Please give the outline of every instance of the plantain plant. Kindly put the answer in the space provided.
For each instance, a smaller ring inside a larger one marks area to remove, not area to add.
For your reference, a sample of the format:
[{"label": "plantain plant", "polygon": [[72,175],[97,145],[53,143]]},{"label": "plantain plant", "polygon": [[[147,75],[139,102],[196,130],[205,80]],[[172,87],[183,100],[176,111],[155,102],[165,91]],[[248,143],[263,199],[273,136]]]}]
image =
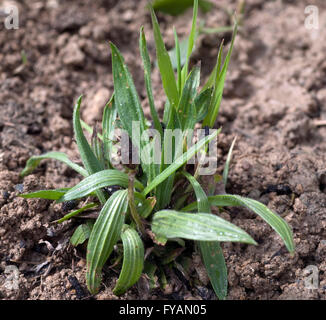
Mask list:
[{"label": "plantain plant", "polygon": [[[151,10],[158,65],[166,97],[163,120],[156,109],[151,82],[151,63],[148,52],[144,30],[140,30],[140,51],[143,64],[146,89],[152,118],[152,125],[145,117],[131,76],[121,54],[114,44],[110,43],[113,69],[114,94],[103,110],[102,135],[79,119],[82,96],[77,101],[73,113],[73,125],[75,138],[83,166],[74,163],[64,153],[52,152],[30,158],[20,176],[25,176],[31,173],[43,159],[53,159],[61,161],[83,176],[83,180],[72,188],[38,191],[21,195],[25,198],[44,198],[66,204],[86,197],[84,204],[61,218],[58,223],[84,215],[89,217],[88,222],[78,226],[71,239],[71,243],[77,245],[87,241],[87,286],[91,294],[96,294],[100,289],[102,269],[109,257],[115,256],[115,265],[122,265],[120,275],[114,289],[115,295],[120,295],[137,282],[144,271],[152,281],[155,272],[159,274],[161,285],[167,284],[163,266],[172,264],[190,242],[184,240],[194,240],[194,247],[200,254],[213,288],[218,298],[223,299],[227,296],[227,270],[220,242],[230,241],[257,245],[255,240],[242,229],[212,213],[212,207],[221,208],[231,206],[243,206],[253,211],[269,224],[281,237],[290,253],[294,252],[293,234],[287,223],[279,216],[257,201],[235,195],[206,193],[199,182],[199,177],[203,164],[196,157],[203,159],[215,148],[211,145],[221,130],[213,129],[219,111],[225,79],[237,30],[236,23],[230,47],[223,62],[223,43],[220,47],[216,64],[209,78],[199,91],[200,65],[195,65],[189,73],[189,60],[195,44],[198,3],[194,0],[192,29],[189,37],[186,63],[181,67],[178,35],[174,32],[178,61],[176,75],[173,69],[170,58],[164,44],[155,13]],[[120,155],[114,135],[118,127],[127,133],[132,147],[141,155],[139,163],[132,163],[128,152],[128,161],[123,164],[115,162],[112,154]],[[185,133],[194,129],[197,123],[201,124],[205,133],[202,138],[197,137],[196,143],[190,143]],[[150,255],[144,253],[148,247],[156,247],[153,251],[161,260],[160,266],[151,262]],[[181,131],[181,139],[174,136],[169,141],[168,133],[176,129]],[[230,150],[222,181],[226,183],[231,152]],[[157,153],[156,143],[160,144],[160,163],[152,160]],[[153,138],[147,133],[151,125],[159,134]],[[84,129],[92,133],[91,143],[85,138]],[[132,123],[138,123],[139,132],[135,134]],[[167,163],[164,157],[170,157],[172,161]],[[171,252],[171,243],[175,244]]]}]

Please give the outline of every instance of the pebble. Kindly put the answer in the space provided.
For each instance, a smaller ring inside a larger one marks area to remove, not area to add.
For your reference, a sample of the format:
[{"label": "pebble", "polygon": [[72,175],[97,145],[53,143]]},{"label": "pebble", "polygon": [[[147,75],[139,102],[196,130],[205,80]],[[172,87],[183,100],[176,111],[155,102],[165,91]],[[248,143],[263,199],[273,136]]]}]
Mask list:
[{"label": "pebble", "polygon": [[73,42],[69,42],[61,51],[62,59],[63,63],[68,66],[72,66],[76,67],[83,66],[85,62],[86,58],[84,53],[81,50],[77,44]]},{"label": "pebble", "polygon": [[15,190],[20,191],[18,192],[22,193],[24,189],[24,185],[22,184],[18,184],[16,185],[15,186]]}]

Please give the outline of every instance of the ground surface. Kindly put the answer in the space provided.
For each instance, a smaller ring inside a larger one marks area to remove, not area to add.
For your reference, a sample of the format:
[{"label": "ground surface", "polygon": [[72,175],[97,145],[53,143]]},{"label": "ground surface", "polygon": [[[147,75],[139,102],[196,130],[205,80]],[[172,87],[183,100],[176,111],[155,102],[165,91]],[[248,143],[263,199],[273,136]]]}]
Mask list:
[{"label": "ground surface", "polygon": [[[318,121],[326,118],[326,3],[322,1],[276,1],[248,0],[244,23],[236,42],[217,126],[223,126],[219,147],[222,167],[233,136],[238,135],[227,190],[232,193],[248,196],[261,201],[283,216],[292,227],[297,248],[294,257],[290,257],[278,236],[261,220],[248,211],[234,208],[222,215],[244,229],[260,244],[256,247],[234,244],[223,244],[229,272],[229,299],[326,299],[326,127],[318,125]],[[113,90],[108,41],[113,41],[121,50],[135,78],[141,98],[145,97],[144,84],[138,49],[138,30],[142,24],[145,28],[151,55],[155,55],[148,12],[144,8],[146,1],[85,0],[65,1],[54,0],[42,1],[16,1],[20,11],[20,30],[8,30],[0,23],[0,291],[0,299],[87,299],[84,279],[85,265],[83,251],[71,248],[66,241],[77,225],[72,221],[59,226],[50,222],[62,216],[61,206],[44,201],[17,198],[18,193],[49,187],[64,187],[74,185],[81,178],[63,165],[50,161],[43,164],[31,175],[21,181],[19,174],[29,156],[55,150],[67,152],[71,158],[77,160],[76,146],[72,138],[71,118],[73,105],[79,95],[84,94],[82,117],[90,124],[100,119],[103,107]],[[164,294],[160,292],[148,293],[139,285],[130,290],[122,299],[151,299],[159,297],[180,298],[210,298],[211,288],[205,289],[205,280],[196,266],[193,272],[203,282],[196,288],[188,289],[177,279],[172,279],[173,285]],[[193,60],[201,60],[205,77],[213,65],[221,39],[230,40],[230,34],[201,35]],[[177,18],[158,15],[168,47],[173,45],[172,25],[176,26],[181,38],[190,29],[191,11]],[[221,8],[236,9],[236,1],[215,1],[220,5],[204,18],[210,28],[230,24],[229,16]],[[320,12],[320,30],[314,33],[304,27],[304,9],[309,3],[318,5]],[[117,299],[110,293],[116,278],[115,271],[107,268],[103,288],[95,299]],[[19,290],[9,290],[4,287],[9,265],[19,268]],[[312,265],[318,267],[319,289],[305,289],[306,268]],[[156,69],[153,76],[155,94],[159,105],[163,107],[163,94]],[[264,192],[271,185],[280,186],[290,194]],[[22,51],[26,57],[28,63],[22,64]],[[6,1],[0,1],[0,6],[4,6]]]}]

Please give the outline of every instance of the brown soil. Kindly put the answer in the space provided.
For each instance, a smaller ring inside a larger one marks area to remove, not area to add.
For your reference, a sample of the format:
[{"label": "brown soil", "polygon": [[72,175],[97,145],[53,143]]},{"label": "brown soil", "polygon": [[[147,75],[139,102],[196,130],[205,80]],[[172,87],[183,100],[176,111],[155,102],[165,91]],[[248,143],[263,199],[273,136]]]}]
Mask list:
[{"label": "brown soil", "polygon": [[[243,228],[259,243],[258,247],[228,243],[223,244],[229,272],[229,299],[326,299],[326,167],[326,126],[319,126],[317,120],[326,120],[326,32],[326,3],[321,0],[275,1],[247,0],[244,24],[237,39],[228,76],[218,124],[223,126],[219,147],[221,171],[232,139],[238,135],[227,188],[228,192],[247,196],[261,201],[284,217],[293,228],[296,250],[293,258],[287,253],[281,240],[262,220],[244,209],[234,208],[223,213],[223,217]],[[20,7],[20,29],[8,30],[0,23],[0,299],[88,299],[85,283],[85,263],[82,249],[76,250],[70,246],[68,240],[77,224],[70,222],[59,225],[50,223],[62,216],[61,206],[42,200],[25,200],[16,196],[20,193],[45,188],[72,186],[81,178],[63,165],[53,161],[45,162],[31,175],[21,181],[19,174],[29,156],[55,150],[66,152],[73,159],[78,159],[71,126],[72,106],[80,94],[84,94],[82,117],[90,124],[100,119],[103,106],[113,90],[108,41],[114,42],[121,50],[135,78],[140,95],[144,100],[145,92],[138,46],[138,29],[144,24],[152,59],[155,55],[149,14],[144,8],[147,1],[53,0],[49,1],[27,0],[14,2]],[[145,278],[121,299],[187,298],[212,298],[211,290],[197,257],[193,257],[193,273],[198,276],[199,286],[188,289],[171,273],[172,280],[165,293],[147,291]],[[213,66],[218,46],[222,38],[229,42],[230,34],[201,35],[193,60],[201,60],[205,77]],[[179,17],[159,16],[168,48],[173,46],[172,24],[176,26],[182,38],[190,29],[191,10]],[[219,5],[205,17],[208,26],[215,27],[231,23],[224,7],[235,11],[236,1],[216,1]],[[320,30],[316,34],[304,28],[304,7],[310,4],[318,5],[320,14]],[[111,292],[118,274],[106,268],[103,288],[95,299],[118,299]],[[6,268],[13,265],[19,268],[19,290],[10,290],[5,288]],[[306,289],[304,283],[306,276],[305,269],[311,265],[317,266],[319,273],[319,289]],[[153,76],[155,94],[159,105],[163,107],[163,93],[156,69]],[[286,192],[272,192],[271,184]],[[27,63],[22,63],[22,50],[26,53]],[[1,9],[6,1],[0,1]]]}]

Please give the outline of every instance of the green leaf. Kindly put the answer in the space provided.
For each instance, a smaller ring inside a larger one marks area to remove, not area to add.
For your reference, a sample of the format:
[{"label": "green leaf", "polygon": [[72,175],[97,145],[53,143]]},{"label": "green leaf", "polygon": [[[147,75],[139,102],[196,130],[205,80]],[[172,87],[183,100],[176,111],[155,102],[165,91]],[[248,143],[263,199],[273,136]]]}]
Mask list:
[{"label": "green leaf", "polygon": [[74,232],[70,240],[70,242],[73,246],[77,246],[85,242],[90,236],[93,225],[93,223],[89,222],[88,223],[79,225]]},{"label": "green leaf", "polygon": [[105,160],[104,150],[103,139],[99,139],[97,133],[97,128],[95,125],[94,129],[93,134],[91,138],[91,146],[96,158],[97,158],[102,168],[105,168],[106,161]]},{"label": "green leaf", "polygon": [[145,119],[144,115],[138,96],[135,86],[129,71],[123,60],[123,58],[119,51],[114,44],[110,43],[112,55],[112,62],[114,83],[115,93],[115,101],[119,116],[122,123],[123,127],[128,133],[133,142],[138,149],[140,147],[138,139],[133,139],[131,123],[134,121],[139,121],[140,127],[140,136],[146,128]]},{"label": "green leaf", "polygon": [[111,162],[110,156],[112,153],[113,139],[114,137],[115,123],[117,116],[117,109],[114,100],[114,94],[113,94],[110,100],[106,105],[104,108],[103,115],[102,123],[103,139],[103,145],[105,160],[105,161],[110,169],[112,167],[110,162]]},{"label": "green leaf", "polygon": [[225,81],[228,68],[231,56],[238,27],[236,22],[236,24],[235,25],[230,47],[224,62],[222,70],[219,73],[219,67],[216,71],[216,75],[219,75],[216,77],[216,81],[214,86],[214,90],[213,97],[209,111],[206,117],[203,122],[203,126],[208,125],[209,127],[213,127],[217,117],[222,99]]},{"label": "green leaf", "polygon": [[158,287],[157,280],[157,276],[156,278],[155,274],[158,268],[156,264],[151,263],[150,261],[146,260],[144,264],[144,274],[148,277],[150,290],[152,290]]},{"label": "green leaf", "polygon": [[154,12],[151,7],[151,14],[154,33],[154,37],[155,41],[157,59],[162,81],[165,92],[172,107],[175,108],[178,104],[179,96],[176,82],[174,72],[170,58],[168,53],[165,47],[157,19]]},{"label": "green leaf", "polygon": [[[208,197],[208,200],[211,206],[216,206],[220,207],[229,206],[240,206],[245,207],[251,210],[257,214],[275,230],[280,236],[283,240],[286,246],[290,253],[294,252],[295,248],[292,231],[286,221],[276,214],[263,204],[258,201],[236,195],[216,195]],[[192,203],[181,210],[184,211],[189,211],[196,210],[197,203]]]},{"label": "green leaf", "polygon": [[[144,75],[148,99],[155,130],[156,129],[160,133],[159,137],[155,136],[152,142],[149,142],[145,148],[146,148],[147,155],[153,159],[155,155],[155,149],[156,139],[160,139],[160,143],[163,138],[163,131],[157,111],[155,106],[153,94],[152,90],[151,75],[151,65],[146,42],[145,34],[143,28],[141,28],[140,41],[140,50],[143,62],[144,68]],[[160,168],[158,164],[153,162],[149,166],[150,173],[148,176],[148,182],[151,182],[155,176],[159,175]]]},{"label": "green leaf", "polygon": [[188,179],[192,186],[195,192],[197,200],[198,206],[198,212],[209,213],[211,212],[209,203],[205,192],[202,188],[198,181],[190,174],[186,172],[182,172],[183,175]]},{"label": "green leaf", "polygon": [[83,163],[88,173],[91,174],[95,173],[104,169],[96,157],[83,133],[80,121],[80,109],[82,98],[83,97],[79,97],[74,109],[73,117],[74,131],[77,144],[80,154]]},{"label": "green leaf", "polygon": [[32,156],[27,162],[25,167],[20,174],[23,178],[24,177],[28,175],[38,166],[41,161],[41,160],[48,159],[52,159],[60,161],[64,163],[79,173],[84,176],[88,175],[86,170],[80,166],[71,161],[65,153],[59,152],[48,152],[48,153],[38,156]]},{"label": "green leaf", "polygon": [[202,90],[203,91],[209,88],[212,88],[212,96],[214,95],[214,91],[215,85],[218,81],[219,76],[222,63],[223,47],[224,43],[224,39],[223,38],[219,48],[217,59],[217,61],[207,81],[203,87]]},{"label": "green leaf", "polygon": [[146,88],[151,114],[154,124],[155,129],[159,131],[162,138],[163,134],[163,131],[155,105],[152,88],[151,77],[151,64],[149,55],[147,47],[146,39],[143,27],[142,27],[140,32],[140,36],[139,45],[144,68],[144,75]]},{"label": "green leaf", "polygon": [[182,72],[182,88],[185,81],[185,80],[187,77],[188,73],[189,63],[190,57],[193,51],[195,42],[197,35],[197,25],[198,5],[198,0],[194,0],[193,15],[192,24],[192,28],[189,37],[188,43],[187,58],[184,66]]},{"label": "green leaf", "polygon": [[179,212],[171,210],[162,210],[154,214],[152,224],[152,231],[159,237],[164,237],[168,239],[175,238],[180,238],[203,241],[223,241],[241,242],[251,244],[257,244],[246,232],[225,220],[213,214],[201,213],[194,214],[190,213]]},{"label": "green leaf", "polygon": [[144,195],[148,195],[147,194],[161,183],[182,166],[196,154],[204,145],[208,143],[218,135],[220,131],[220,129],[214,132],[210,135],[204,138],[191,147],[188,151],[183,154],[178,158],[168,167],[160,174],[147,186],[143,192]]},{"label": "green leaf", "polygon": [[[96,157],[93,151],[84,135],[81,125],[80,120],[80,109],[82,98],[83,97],[79,97],[74,109],[73,116],[73,124],[75,137],[80,155],[83,163],[89,175],[93,174],[104,169],[99,161]],[[101,190],[97,190],[96,193],[98,197],[102,204],[106,201],[105,195]]]},{"label": "green leaf", "polygon": [[[219,299],[224,300],[227,294],[227,287],[228,283],[227,274],[227,269],[225,261],[221,247],[218,241],[198,241],[198,246],[199,246],[204,265],[214,290]],[[190,183],[191,183],[196,195],[198,207],[198,212],[210,213],[211,211],[207,196],[197,180],[187,172],[182,173],[187,177]]]},{"label": "green leaf", "polygon": [[88,242],[87,251],[87,272],[86,276],[87,286],[92,295],[98,292],[101,280],[101,272],[104,265],[111,253],[112,253],[113,247],[119,239],[124,222],[126,213],[128,208],[127,194],[127,190],[121,190],[114,193],[107,201],[103,207],[94,225]]},{"label": "green leaf", "polygon": [[54,222],[61,223],[83,212],[88,209],[93,208],[98,206],[98,204],[96,203],[90,203],[77,210],[75,210],[67,214],[63,217],[60,219]]},{"label": "green leaf", "polygon": [[33,198],[37,198],[51,200],[57,200],[61,198],[70,188],[61,188],[63,189],[45,190],[41,190],[33,192],[26,194],[21,194],[18,196],[26,199]]},{"label": "green leaf", "polygon": [[142,202],[140,207],[137,207],[137,210],[140,216],[146,219],[152,212],[155,206],[156,202],[156,201],[155,197],[148,197]]},{"label": "green leaf", "polygon": [[181,122],[182,130],[192,129],[193,131],[196,122],[197,114],[196,116],[197,110],[194,101],[197,94],[197,90],[200,82],[200,67],[196,66],[190,73],[183,89],[182,94],[179,105],[177,109]]},{"label": "green leaf", "polygon": [[120,295],[126,292],[128,288],[135,284],[139,279],[141,275],[143,269],[144,263],[144,248],[143,243],[137,232],[133,229],[128,226],[126,226],[122,232],[121,237],[123,244],[123,263],[121,272],[118,280],[113,292],[116,295]]},{"label": "green leaf", "polygon": [[195,99],[195,101],[194,103],[196,107],[196,111],[197,115],[196,122],[199,122],[203,120],[206,116],[207,115],[211,99],[212,93],[213,92],[212,88],[208,88],[200,93]]},{"label": "green leaf", "polygon": [[221,246],[219,242],[215,241],[200,241],[199,245],[203,262],[215,293],[220,300],[224,300],[226,298],[228,285],[227,269]]},{"label": "green leaf", "polygon": [[[179,41],[177,33],[175,27],[173,29],[174,34],[175,46],[175,48],[171,51],[169,51],[169,54],[173,68],[177,70],[177,80],[178,78],[177,85],[178,91],[180,96],[182,89],[182,77],[181,68],[182,64],[181,57],[181,50]],[[174,62],[173,60],[174,58]]]},{"label": "green leaf", "polygon": [[171,104],[170,106],[169,100],[166,100],[165,105],[164,103],[163,119],[163,123],[166,124],[167,124],[169,120],[170,114]]},{"label": "green leaf", "polygon": [[[147,128],[144,115],[137,93],[134,83],[126,65],[124,63],[123,58],[117,48],[111,43],[111,44],[113,75],[115,92],[115,102],[121,122],[122,122],[123,127],[127,132],[134,146],[138,149],[141,159],[142,166],[149,180],[152,178],[155,169],[154,164],[149,160],[150,155],[148,149],[149,137],[143,134]],[[139,125],[139,136],[135,135],[136,131],[132,127],[132,122],[136,120]]]},{"label": "green leaf", "polygon": [[[79,183],[68,191],[58,202],[62,202],[71,200],[83,197],[87,195],[96,190],[109,186],[118,185],[122,187],[127,188],[129,183],[129,178],[127,174],[117,170],[108,169],[96,173],[86,178]],[[135,187],[139,190],[143,190],[143,186],[139,181],[135,180]]]},{"label": "green leaf", "polygon": [[227,158],[223,172],[223,182],[226,187],[228,175],[229,171],[229,167],[231,160],[233,150],[237,137],[235,137],[232,143],[228,153]]}]

